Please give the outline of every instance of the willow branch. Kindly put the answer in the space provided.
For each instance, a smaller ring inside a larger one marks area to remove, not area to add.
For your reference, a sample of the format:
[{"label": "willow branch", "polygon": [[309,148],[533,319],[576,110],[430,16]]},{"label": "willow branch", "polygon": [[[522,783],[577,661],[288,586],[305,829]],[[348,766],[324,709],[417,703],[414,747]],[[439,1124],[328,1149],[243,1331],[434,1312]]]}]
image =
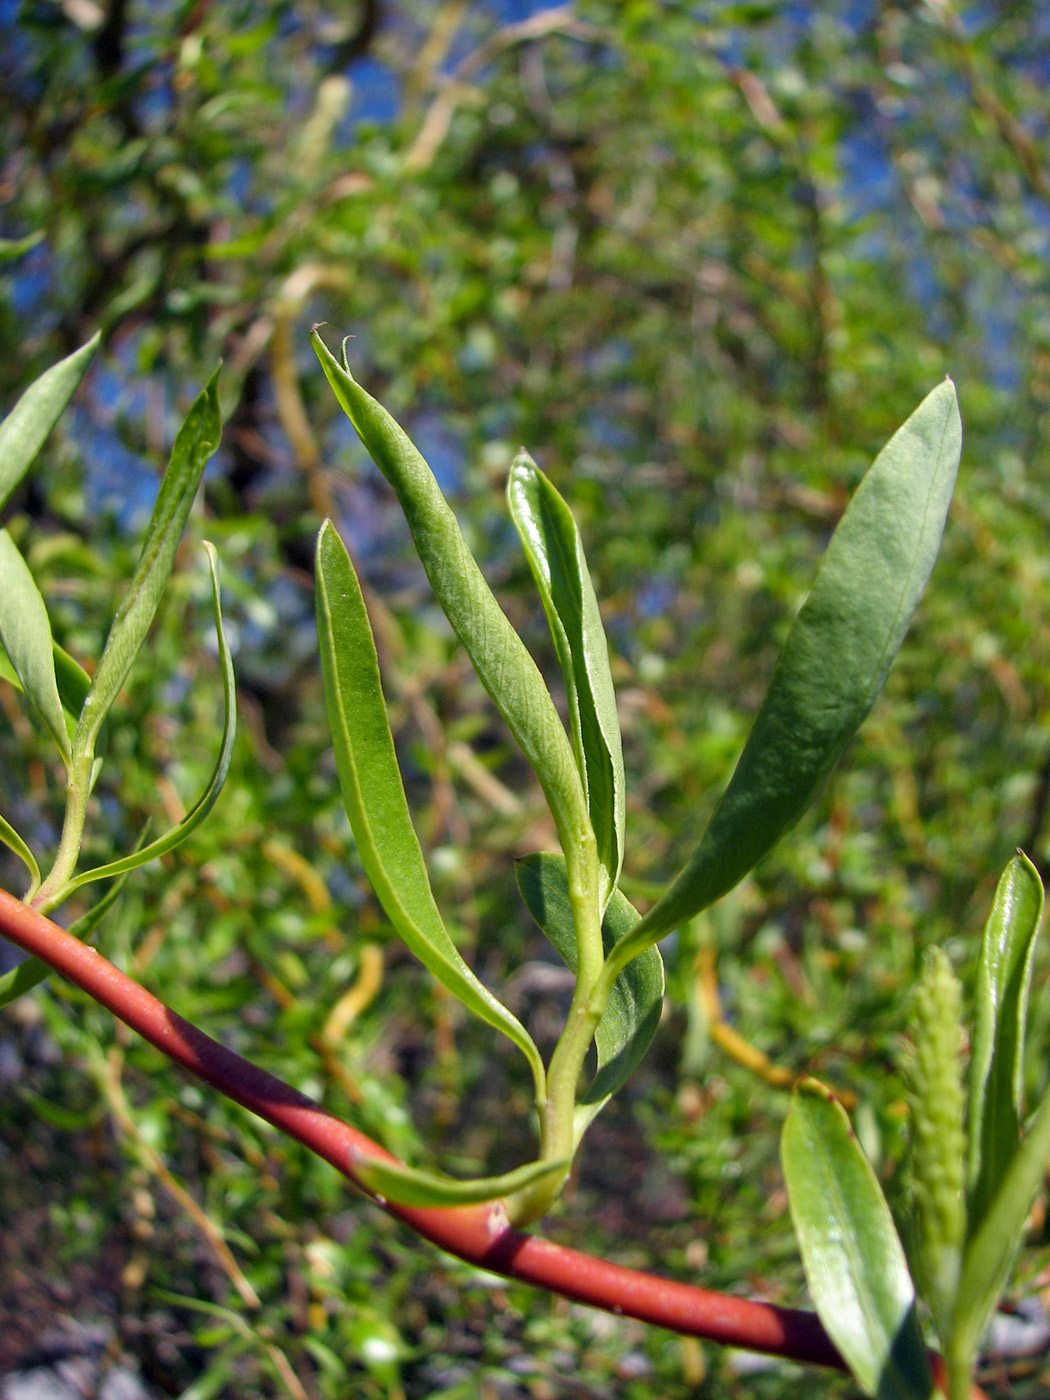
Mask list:
[{"label": "willow branch", "polygon": [[[790,1359],[843,1369],[843,1363],[815,1315],[702,1289],[620,1266],[510,1228],[502,1202],[470,1207],[421,1209],[378,1203],[428,1241],[478,1267],[555,1292],[578,1302],[697,1337]],[[210,1038],[108,962],[102,955],[0,889],[0,934],[71,981],[178,1065],[314,1152],[364,1192],[357,1174],[357,1166],[371,1157],[393,1160],[383,1148],[288,1085]]]}]

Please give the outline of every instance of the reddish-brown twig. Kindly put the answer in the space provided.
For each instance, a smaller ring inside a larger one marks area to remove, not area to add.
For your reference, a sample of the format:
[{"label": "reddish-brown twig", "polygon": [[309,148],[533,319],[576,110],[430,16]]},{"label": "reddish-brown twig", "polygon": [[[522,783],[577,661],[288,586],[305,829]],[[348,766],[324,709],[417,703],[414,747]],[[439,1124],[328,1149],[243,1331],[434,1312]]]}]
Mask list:
[{"label": "reddish-brown twig", "polygon": [[[604,1261],[510,1228],[502,1205],[419,1209],[378,1202],[429,1241],[475,1265],[547,1289],[592,1306],[663,1326],[676,1332],[801,1361],[841,1368],[843,1363],[815,1315],[693,1287]],[[367,1157],[390,1157],[379,1145],[288,1085],[214,1041],[108,962],[103,956],[0,889],[0,933],[74,983],[176,1063],[315,1152],[358,1186],[354,1165]]]},{"label": "reddish-brown twig", "polygon": [[[512,1229],[501,1203],[469,1207],[419,1209],[393,1205],[369,1193],[358,1181],[354,1165],[369,1157],[392,1158],[383,1148],[288,1085],[210,1038],[108,962],[103,956],[0,889],[0,934],[66,977],[176,1063],[316,1153],[422,1237],[470,1263],[610,1312],[720,1343],[844,1370],[844,1364],[815,1314],[749,1300],[668,1280],[602,1260]],[[947,1379],[941,1357],[931,1355],[937,1382],[943,1389]],[[974,1385],[971,1400],[987,1400],[984,1391]]]}]

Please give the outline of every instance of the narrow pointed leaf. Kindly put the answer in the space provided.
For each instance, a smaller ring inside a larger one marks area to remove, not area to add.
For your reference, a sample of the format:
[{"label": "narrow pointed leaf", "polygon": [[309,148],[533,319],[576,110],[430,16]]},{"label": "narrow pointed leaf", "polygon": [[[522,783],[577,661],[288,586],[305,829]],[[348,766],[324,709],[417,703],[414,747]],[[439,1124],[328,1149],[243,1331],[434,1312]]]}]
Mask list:
[{"label": "narrow pointed leaf", "polygon": [[0,530],[0,640],[25,692],[68,766],[71,753],[70,741],[56,679],[52,633],[44,601],[23,558],[6,530]]},{"label": "narrow pointed leaf", "polygon": [[811,592],[796,619],[736,769],[691,860],[631,934],[618,956],[625,957],[659,938],[733,888],[803,813],[876,699],[923,592],[938,553],[961,451],[961,426],[954,386],[947,380],[931,392],[878,455],[854,495],[831,540]]},{"label": "narrow pointed leaf", "polygon": [[[601,1105],[626,1082],[645,1054],[659,1025],[664,992],[664,972],[659,950],[653,947],[631,962],[614,982],[595,1036],[598,1066],[594,1080],[580,1100],[585,1105]],[[538,854],[525,857],[516,863],[516,876],[520,892],[533,918],[573,972],[577,972],[578,960],[576,938],[564,858],[555,854]],[[638,922],[639,914],[618,889],[611,896],[603,919],[602,933],[606,954]]]},{"label": "narrow pointed leaf", "polygon": [[362,1154],[354,1154],[350,1162],[353,1173],[365,1187],[384,1202],[413,1207],[443,1207],[483,1203],[503,1199],[549,1177],[565,1173],[569,1163],[562,1161],[532,1163],[500,1176],[470,1180],[459,1180]]},{"label": "narrow pointed leaf", "polygon": [[598,858],[606,874],[606,893],[616,888],[622,862],[625,830],[625,785],[622,744],[607,642],[579,531],[565,501],[524,451],[513,464],[507,486],[512,516],[519,534],[547,616],[566,687],[573,742],[597,844]]},{"label": "narrow pointed leaf", "polygon": [[194,403],[175,438],[171,457],[160,487],[141,554],[128,591],[115,616],[80,717],[74,744],[75,758],[81,760],[93,752],[98,733],[148,633],[171,574],[177,549],[204,469],[219,444],[221,429],[218,395],[218,369]]},{"label": "narrow pointed leaf", "polygon": [[1049,1088],[1013,1154],[1004,1176],[996,1183],[991,1183],[994,1193],[975,1231],[970,1235],[964,1253],[959,1285],[954,1334],[960,1349],[975,1352],[1008,1279],[1015,1255],[1033,1203],[1044,1183],[1050,1154],[1050,1092]]},{"label": "narrow pointed leaf", "polygon": [[509,1037],[527,1055],[539,1092],[543,1092],[543,1067],[537,1049],[525,1029],[471,972],[449,935],[433,896],[427,871],[408,808],[387,715],[374,640],[361,590],[347,551],[332,524],[327,520],[319,533],[316,557],[316,605],[325,695],[343,801],[365,870],[383,907],[400,937],[437,979],[471,1011]]},{"label": "narrow pointed leaf", "polygon": [[37,861],[32,851],[22,837],[4,817],[0,814],[0,841],[22,860],[28,869],[31,877],[30,897],[39,885],[41,880],[41,875]]},{"label": "narrow pointed leaf", "polygon": [[1044,887],[1032,863],[1020,852],[1009,863],[998,884],[991,913],[985,928],[974,990],[974,1021],[971,1039],[968,1178],[971,1231],[982,1218],[1018,1146],[1023,1109],[1022,1097],[1025,1030],[1034,950],[1042,913]]},{"label": "narrow pointed leaf", "polygon": [[235,682],[232,659],[222,620],[217,557],[213,546],[205,540],[211,578],[213,608],[222,677],[224,704],[223,728],[218,757],[205,791],[181,821],[161,837],[127,856],[76,876],[60,891],[61,899],[87,883],[127,873],[156,859],[181,845],[204,820],[214,805],[224,785],[231,761],[236,734]]},{"label": "narrow pointed leaf", "polygon": [[473,663],[474,668],[540,781],[564,848],[575,850],[590,830],[585,798],[569,740],[538,668],[490,590],[427,463],[395,420],[354,380],[347,367],[337,361],[314,330],[313,346],[337,399],[381,472],[393,487],[406,518],[417,551],[439,603]]},{"label": "narrow pointed leaf", "polygon": [[866,1395],[878,1400],[929,1400],[934,1382],[916,1315],[916,1297],[903,1250],[878,1180],[859,1146],[844,1110],[824,1086],[809,1078],[796,1085],[782,1135],[781,1154],[791,1213],[810,1291],[824,1327]]},{"label": "narrow pointed leaf", "polygon": [[46,438],[68,404],[84,375],[100,341],[100,334],[96,333],[85,345],[46,371],[24,392],[9,414],[0,423],[0,507],[5,503],[36,457]]},{"label": "narrow pointed leaf", "polygon": [[[16,967],[0,977],[0,1009],[9,1004],[44,981],[51,971],[50,965],[40,959],[30,955]],[[70,924],[67,932],[84,942],[90,937],[123,889],[125,876],[115,882],[88,912]]]}]

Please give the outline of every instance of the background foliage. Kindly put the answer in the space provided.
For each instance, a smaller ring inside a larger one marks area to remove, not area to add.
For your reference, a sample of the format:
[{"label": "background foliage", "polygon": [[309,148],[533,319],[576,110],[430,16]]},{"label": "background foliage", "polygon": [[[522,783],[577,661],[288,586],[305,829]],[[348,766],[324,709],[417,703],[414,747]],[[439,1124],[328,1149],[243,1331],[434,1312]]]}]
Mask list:
[{"label": "background foliage", "polygon": [[[567,1206],[547,1224],[558,1237],[707,1284],[804,1298],[775,1153],[784,1097],[709,1044],[714,995],[738,1030],[788,1072],[811,1071],[854,1093],[864,1145],[893,1184],[902,1105],[894,1057],[908,988],[928,943],[946,943],[965,975],[998,873],[1017,844],[1048,874],[1050,781],[1050,445],[1050,22],[1039,4],[784,4],[363,2],[330,11],[313,3],[0,0],[0,237],[32,243],[0,268],[0,402],[102,325],[105,351],[10,516],[69,651],[94,661],[180,417],[222,355],[226,433],[193,528],[218,544],[245,721],[226,794],[186,854],[135,876],[102,934],[105,951],[206,1027],[417,1161],[499,1172],[528,1150],[528,1083],[487,1030],[463,1021],[388,934],[349,845],[324,723],[312,603],[311,548],[322,513],[334,514],[369,586],[399,748],[442,909],[483,980],[505,986],[542,1044],[565,989],[512,889],[511,856],[551,843],[540,803],[428,595],[388,492],[332,404],[307,343],[312,321],[350,335],[353,371],[406,425],[455,499],[473,546],[546,671],[554,660],[501,494],[513,453],[523,441],[577,512],[614,649],[629,780],[627,891],[637,898],[677,868],[732,763],[829,531],[872,454],[944,373],[957,380],[966,434],[959,486],[935,578],[883,698],[815,810],[745,886],[674,941],[667,1018],[641,1074],[592,1129]],[[60,1312],[108,1314],[158,1394],[454,1395],[775,1395],[794,1380],[467,1273],[351,1198],[330,1170],[182,1080],[70,990],[52,983],[0,1027],[1,1369]],[[111,724],[108,773],[89,822],[94,855],[129,846],[146,815],[193,798],[211,771],[221,705],[203,553],[191,538],[168,603]],[[56,774],[7,693],[0,739],[0,807],[44,843],[55,840]],[[1036,1219],[1017,1286],[1045,1287],[1047,1230]]]}]

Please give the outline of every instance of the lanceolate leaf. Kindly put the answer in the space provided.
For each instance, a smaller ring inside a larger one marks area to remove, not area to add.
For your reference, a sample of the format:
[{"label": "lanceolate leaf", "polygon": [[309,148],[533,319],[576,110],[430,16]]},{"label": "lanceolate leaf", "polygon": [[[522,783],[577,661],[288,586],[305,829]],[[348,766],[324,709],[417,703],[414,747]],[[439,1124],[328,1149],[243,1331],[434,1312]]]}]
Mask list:
[{"label": "lanceolate leaf", "polygon": [[860,1148],[844,1110],[825,1087],[812,1079],[803,1081],[795,1088],[782,1136],[781,1154],[791,1213],[811,1295],[824,1326],[864,1392],[881,1400],[929,1400],[934,1385],[917,1317],[915,1292],[898,1235],[877,1178]]},{"label": "lanceolate leaf", "polygon": [[223,728],[219,754],[209,782],[202,796],[181,821],[164,835],[129,855],[81,874],[70,881],[60,893],[61,899],[86,883],[127,873],[176,848],[202,823],[214,805],[224,784],[232,758],[236,729],[235,685],[232,658],[222,623],[217,557],[213,546],[205,540],[211,577],[213,608],[222,676],[224,703]]},{"label": "lanceolate leaf", "polygon": [[93,752],[99,729],[113,704],[133,662],[148,633],[171,574],[176,553],[204,468],[219,444],[221,429],[218,396],[218,369],[192,406],[175,439],[171,458],[159,490],[142,551],[128,591],[115,616],[80,717],[74,743],[74,759],[78,763]]},{"label": "lanceolate leaf", "polygon": [[1024,1042],[1033,954],[1042,914],[1043,888],[1037,871],[1021,852],[1009,862],[998,884],[991,914],[985,927],[974,992],[974,1024],[971,1038],[968,1177],[971,1232],[981,1220],[1019,1144],[1022,1104]]},{"label": "lanceolate leaf", "polygon": [[566,502],[524,451],[511,466],[507,499],[548,619],[565,682],[574,746],[598,848],[598,857],[606,876],[606,896],[616,887],[623,855],[625,819],[625,785],[622,746],[607,642],[580,535]]},{"label": "lanceolate leaf", "polygon": [[70,742],[57,685],[51,628],[44,602],[28,568],[7,531],[0,532],[0,639],[18,677],[24,693],[32,703],[68,766],[71,752]]},{"label": "lanceolate leaf", "polygon": [[5,503],[36,457],[44,441],[68,404],[81,380],[99,344],[100,336],[98,332],[85,345],[41,375],[24,393],[0,425],[0,507]]},{"label": "lanceolate leaf", "polygon": [[[654,946],[632,961],[615,980],[595,1035],[598,1065],[595,1078],[580,1100],[584,1105],[596,1105],[594,1112],[630,1077],[648,1049],[660,1021],[664,987],[663,965],[659,952]],[[564,857],[552,853],[527,856],[516,863],[516,874],[520,892],[532,916],[572,971],[577,972],[577,946]],[[606,954],[638,922],[639,914],[620,891],[614,891],[607,906],[602,928]]]},{"label": "lanceolate leaf", "polygon": [[618,950],[618,960],[631,956],[725,894],[759,861],[803,812],[875,701],[928,580],[939,548],[961,451],[961,426],[954,387],[948,380],[933,390],[878,455],[853,497],[830,542],[815,583],[794,624],[739,762],[692,859]]},{"label": "lanceolate leaf", "polygon": [[962,1354],[974,1354],[1008,1277],[1033,1201],[1044,1183],[1050,1152],[1050,1093],[1049,1089],[1029,1123],[1020,1145],[1015,1150],[1005,1174],[998,1183],[991,1183],[994,1193],[975,1231],[970,1234],[964,1253],[959,1285],[953,1342]]},{"label": "lanceolate leaf", "polygon": [[383,1201],[411,1207],[441,1207],[474,1204],[503,1199],[548,1177],[565,1174],[568,1165],[565,1161],[535,1162],[500,1176],[470,1180],[459,1180],[362,1154],[354,1154],[351,1160],[352,1171],[365,1187]]},{"label": "lanceolate leaf", "polygon": [[395,420],[356,383],[345,364],[341,366],[314,330],[314,348],[337,399],[372,457],[397,494],[417,551],[438,600],[488,692],[537,775],[553,815],[564,850],[576,850],[590,832],[586,801],[569,740],[537,666],[492,594],[427,463]]},{"label": "lanceolate leaf", "polygon": [[423,856],[412,824],[387,716],[374,640],[359,583],[346,550],[331,522],[325,522],[319,535],[316,558],[316,606],[325,694],[343,800],[365,870],[383,907],[400,937],[440,982],[478,1016],[508,1036],[523,1051],[532,1067],[538,1093],[544,1093],[544,1072],[539,1053],[525,1029],[471,972],[449,935],[434,899]]}]

